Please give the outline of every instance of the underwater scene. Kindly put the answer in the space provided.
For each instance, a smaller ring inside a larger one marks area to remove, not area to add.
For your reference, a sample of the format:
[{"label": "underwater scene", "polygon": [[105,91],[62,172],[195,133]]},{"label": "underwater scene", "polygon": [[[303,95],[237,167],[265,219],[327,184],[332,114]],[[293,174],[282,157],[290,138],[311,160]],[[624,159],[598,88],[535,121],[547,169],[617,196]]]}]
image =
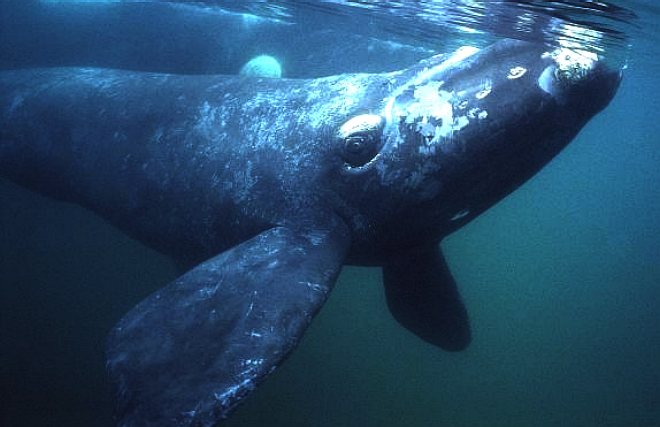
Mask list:
[{"label": "underwater scene", "polygon": [[413,427],[660,427],[660,4],[654,1],[292,0],[271,1],[95,0],[5,0],[0,7],[0,425],[10,427],[56,426]]}]

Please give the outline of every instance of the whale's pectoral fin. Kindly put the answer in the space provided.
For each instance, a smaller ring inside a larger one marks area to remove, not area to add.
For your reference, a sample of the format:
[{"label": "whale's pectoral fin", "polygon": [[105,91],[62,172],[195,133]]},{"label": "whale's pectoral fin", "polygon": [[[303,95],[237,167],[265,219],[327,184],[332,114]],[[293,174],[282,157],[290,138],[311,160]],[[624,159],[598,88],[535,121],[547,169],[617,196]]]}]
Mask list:
[{"label": "whale's pectoral fin", "polygon": [[227,415],[248,393],[281,363],[298,342],[312,319],[324,302],[339,273],[350,242],[345,225],[338,224],[302,231],[281,227],[273,228],[201,264],[143,301],[125,316],[111,332],[108,343],[108,369],[119,390],[118,414],[121,426],[212,426]]},{"label": "whale's pectoral fin", "polygon": [[417,248],[406,253],[391,257],[383,267],[383,275],[389,309],[398,322],[424,340],[449,351],[460,351],[467,347],[471,339],[470,329],[467,312],[463,304],[454,280],[438,245],[429,247]]}]

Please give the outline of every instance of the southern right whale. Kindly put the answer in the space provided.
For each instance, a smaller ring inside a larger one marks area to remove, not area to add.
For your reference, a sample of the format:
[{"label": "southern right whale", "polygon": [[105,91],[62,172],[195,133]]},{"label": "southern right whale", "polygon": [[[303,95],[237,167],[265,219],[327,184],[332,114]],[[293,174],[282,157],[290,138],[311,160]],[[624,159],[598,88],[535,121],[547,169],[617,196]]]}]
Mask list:
[{"label": "southern right whale", "polygon": [[470,221],[522,184],[566,146],[587,122],[612,100],[621,78],[590,53],[504,39],[485,49],[463,48],[453,54],[435,56],[403,71],[380,74],[349,74],[311,80],[253,79],[235,76],[182,76],[101,69],[62,68],[0,71],[0,175],[37,192],[87,207],[140,241],[195,267],[136,306],[112,329],[108,342],[108,367],[119,395],[118,416],[122,426],[214,426],[287,357],[323,304],[343,264],[382,266],[388,304],[397,321],[423,339],[446,350],[459,351],[471,342],[467,313],[438,245],[443,237]]}]

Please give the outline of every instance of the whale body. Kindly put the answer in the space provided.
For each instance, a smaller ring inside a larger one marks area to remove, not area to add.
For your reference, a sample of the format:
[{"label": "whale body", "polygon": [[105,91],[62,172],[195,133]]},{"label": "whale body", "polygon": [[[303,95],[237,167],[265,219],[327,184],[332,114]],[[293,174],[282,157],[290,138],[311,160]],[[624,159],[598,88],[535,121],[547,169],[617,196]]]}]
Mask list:
[{"label": "whale body", "polygon": [[344,264],[381,266],[389,309],[402,325],[427,342],[449,351],[463,350],[471,340],[467,312],[438,244],[442,238],[466,224],[526,181],[571,141],[581,128],[610,102],[620,83],[620,74],[608,69],[594,56],[582,52],[504,39],[485,49],[463,48],[452,54],[435,56],[404,70],[379,74],[347,74],[317,79],[275,79],[234,76],[189,76],[88,68],[25,69],[0,72],[0,175],[36,192],[87,207],[133,237],[191,267],[188,272],[138,304],[112,329],[108,341],[108,370],[118,389],[118,418],[121,426],[212,426],[225,417],[286,358],[324,302]]}]

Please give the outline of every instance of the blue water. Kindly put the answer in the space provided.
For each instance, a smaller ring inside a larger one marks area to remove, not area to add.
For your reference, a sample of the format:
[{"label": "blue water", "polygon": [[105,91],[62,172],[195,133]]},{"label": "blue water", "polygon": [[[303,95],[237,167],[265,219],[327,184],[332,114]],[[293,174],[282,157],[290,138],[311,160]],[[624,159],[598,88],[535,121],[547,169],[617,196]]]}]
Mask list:
[{"label": "blue water", "polygon": [[[628,34],[624,43],[628,66],[618,95],[607,109],[591,121],[569,147],[524,186],[441,244],[469,309],[474,336],[471,346],[462,353],[445,353],[419,340],[395,322],[386,308],[379,269],[345,267],[332,295],[293,355],[225,424],[229,426],[441,426],[464,427],[561,426],[660,427],[660,136],[659,99],[660,13],[651,0],[621,3],[639,15],[634,25],[617,27]],[[107,331],[134,303],[180,274],[176,265],[80,208],[43,198],[4,181],[0,182],[0,410],[2,426],[112,426],[113,392],[105,377],[104,341]],[[312,63],[289,65],[288,70],[311,71]],[[220,60],[205,63],[219,67]]]}]

